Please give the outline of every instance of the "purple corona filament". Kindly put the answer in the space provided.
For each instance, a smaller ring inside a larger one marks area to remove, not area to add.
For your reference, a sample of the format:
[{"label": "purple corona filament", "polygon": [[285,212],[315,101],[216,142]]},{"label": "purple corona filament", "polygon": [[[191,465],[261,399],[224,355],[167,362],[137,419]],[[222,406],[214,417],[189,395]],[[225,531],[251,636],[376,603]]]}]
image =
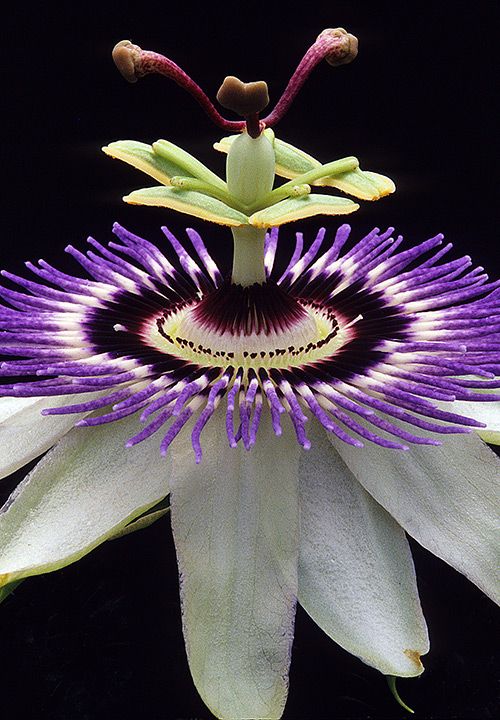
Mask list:
[{"label": "purple corona filament", "polygon": [[2,272],[20,291],[0,286],[0,350],[5,359],[0,366],[0,375],[14,379],[0,388],[0,395],[19,397],[67,396],[67,405],[44,410],[45,414],[88,413],[78,425],[100,425],[137,413],[139,431],[126,443],[130,447],[158,432],[160,451],[164,454],[185,424],[192,422],[192,443],[197,462],[202,458],[202,432],[223,403],[228,444],[234,447],[241,441],[248,450],[256,443],[262,413],[267,405],[275,435],[281,435],[281,416],[288,414],[300,444],[308,449],[307,424],[313,417],[340,440],[360,448],[366,441],[401,451],[411,443],[437,445],[436,434],[468,432],[481,423],[453,412],[452,400],[493,401],[499,396],[488,391],[499,387],[500,359],[500,283],[489,282],[481,268],[473,270],[469,256],[445,262],[451,244],[442,247],[441,235],[405,250],[398,250],[403,239],[375,229],[341,256],[351,228],[344,224],[328,242],[322,229],[306,251],[300,232],[285,273],[275,274],[274,263],[278,232],[270,231],[266,240],[266,283],[243,288],[224,279],[197,232],[186,231],[195,251],[192,256],[167,229],[163,230],[178,260],[171,263],[156,246],[115,224],[116,241],[105,247],[90,238],[86,255],[69,246],[67,250],[90,276],[82,278],[63,273],[43,261],[25,264],[41,282]]}]

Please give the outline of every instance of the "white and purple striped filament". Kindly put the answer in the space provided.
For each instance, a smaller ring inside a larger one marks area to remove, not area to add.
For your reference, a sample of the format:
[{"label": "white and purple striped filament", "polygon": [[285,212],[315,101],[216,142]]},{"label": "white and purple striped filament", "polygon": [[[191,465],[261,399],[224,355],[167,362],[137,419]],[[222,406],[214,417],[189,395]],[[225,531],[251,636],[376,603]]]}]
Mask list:
[{"label": "white and purple striped filament", "polygon": [[[467,432],[481,424],[450,411],[446,403],[456,400],[492,401],[499,398],[488,390],[499,387],[500,361],[500,283],[490,283],[481,268],[471,269],[471,258],[444,259],[451,247],[438,236],[401,251],[402,238],[391,238],[392,228],[382,233],[375,229],[341,256],[351,231],[343,224],[320,255],[326,232],[322,229],[306,252],[299,232],[294,251],[283,274],[273,270],[278,231],[268,232],[265,256],[267,283],[243,288],[226,281],[195,230],[186,230],[195,252],[191,255],[165,227],[164,231],[179,260],[175,267],[154,245],[115,224],[116,241],[105,247],[90,237],[91,250],[84,254],[69,246],[68,251],[86,271],[88,278],[69,276],[41,260],[38,265],[25,263],[40,281],[28,280],[4,271],[2,275],[22,289],[0,288],[0,354],[8,357],[0,366],[0,374],[11,380],[0,387],[0,395],[19,397],[68,396],[68,405],[43,411],[47,414],[90,412],[80,425],[101,425],[138,412],[138,433],[127,442],[128,447],[158,432],[160,449],[163,454],[184,425],[190,422],[195,459],[201,461],[201,431],[222,402],[228,441],[232,447],[241,441],[248,450],[256,441],[262,410],[268,405],[275,434],[280,435],[282,414],[289,416],[301,446],[308,448],[307,419],[314,418],[344,442],[361,447],[365,441],[400,450],[408,449],[408,443],[439,444],[435,434]],[[90,393],[87,401],[70,404],[72,394]]]}]

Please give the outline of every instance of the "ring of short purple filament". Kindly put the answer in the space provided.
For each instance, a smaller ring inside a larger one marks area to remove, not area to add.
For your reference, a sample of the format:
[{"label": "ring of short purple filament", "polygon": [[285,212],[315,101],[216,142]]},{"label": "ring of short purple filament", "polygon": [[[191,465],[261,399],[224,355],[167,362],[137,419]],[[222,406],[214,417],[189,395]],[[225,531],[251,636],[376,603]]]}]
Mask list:
[{"label": "ring of short purple filament", "polygon": [[[255,444],[264,404],[268,407],[275,434],[281,434],[281,415],[289,415],[299,443],[307,449],[306,425],[313,417],[329,432],[351,445],[362,446],[363,440],[394,449],[408,449],[408,443],[439,445],[436,434],[468,432],[481,423],[438,407],[435,401],[472,400],[488,402],[499,398],[488,390],[499,387],[500,353],[500,283],[492,281],[466,257],[443,262],[452,244],[443,245],[441,235],[401,251],[402,238],[375,229],[341,255],[349,237],[350,227],[343,224],[321,254],[326,232],[321,230],[306,251],[300,232],[285,271],[278,273],[274,263],[278,239],[277,228],[267,233],[265,251],[267,283],[249,289],[235,286],[224,278],[196,230],[186,231],[195,253],[191,255],[167,229],[163,228],[178,261],[170,262],[156,246],[115,224],[116,241],[106,246],[89,237],[92,248],[85,254],[70,246],[66,249],[89,275],[85,279],[64,273],[43,261],[25,264],[41,281],[34,281],[3,271],[4,277],[21,287],[21,291],[0,286],[0,295],[5,302],[0,308],[0,353],[11,357],[0,364],[1,376],[22,379],[1,386],[0,395],[18,397],[68,396],[68,406],[44,409],[43,414],[91,413],[77,425],[98,426],[137,413],[148,423],[127,443],[129,447],[163,429],[160,450],[164,454],[185,424],[193,417],[191,436],[196,460],[201,461],[201,432],[221,401],[225,401],[225,422],[229,445],[234,447],[241,441],[247,450]],[[296,364],[274,368],[257,353],[246,368],[231,364],[231,357],[212,357],[210,365],[191,361],[148,343],[142,331],[145,320],[158,320],[171,309],[193,304],[202,316],[206,304],[206,322],[218,332],[239,332],[235,314],[242,309],[237,300],[245,295],[246,304],[250,296],[257,320],[253,331],[263,333],[293,325],[298,308],[320,309],[355,325],[352,337],[336,352],[308,363],[307,351]],[[100,396],[70,405],[71,395],[98,391]],[[432,435],[414,434],[413,428]]]}]

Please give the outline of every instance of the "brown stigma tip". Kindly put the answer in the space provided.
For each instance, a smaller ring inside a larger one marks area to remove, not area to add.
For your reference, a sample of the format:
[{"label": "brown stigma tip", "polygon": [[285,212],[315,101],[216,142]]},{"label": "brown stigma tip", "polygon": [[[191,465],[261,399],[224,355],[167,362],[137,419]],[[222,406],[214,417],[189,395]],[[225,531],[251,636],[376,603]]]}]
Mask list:
[{"label": "brown stigma tip", "polygon": [[115,45],[112,52],[112,58],[117,68],[122,75],[128,82],[133,83],[141,76],[138,65],[141,51],[141,48],[128,40],[122,40]]},{"label": "brown stigma tip", "polygon": [[233,76],[227,76],[224,80],[216,96],[219,103],[225,108],[231,110],[242,117],[246,118],[262,111],[269,104],[269,97],[267,84],[263,81],[245,83]]},{"label": "brown stigma tip", "polygon": [[358,53],[358,39],[353,35],[349,33],[343,28],[337,28],[333,29],[329,28],[322,31],[317,39],[328,38],[331,42],[331,49],[325,56],[326,61],[332,66],[336,66],[352,62],[356,57]]}]

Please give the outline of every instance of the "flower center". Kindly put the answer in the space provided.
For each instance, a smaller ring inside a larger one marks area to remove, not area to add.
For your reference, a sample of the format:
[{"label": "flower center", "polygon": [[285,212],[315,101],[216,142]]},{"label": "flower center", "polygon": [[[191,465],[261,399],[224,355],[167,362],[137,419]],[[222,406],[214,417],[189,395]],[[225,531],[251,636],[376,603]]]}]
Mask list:
[{"label": "flower center", "polygon": [[349,323],[339,321],[330,310],[312,303],[295,299],[273,282],[243,287],[228,282],[199,300],[179,307],[172,307],[147,321],[143,330],[148,342],[161,351],[173,354],[182,359],[202,365],[213,365],[215,359],[220,358],[221,362],[243,367],[281,368],[300,365],[333,355],[354,335]]}]

